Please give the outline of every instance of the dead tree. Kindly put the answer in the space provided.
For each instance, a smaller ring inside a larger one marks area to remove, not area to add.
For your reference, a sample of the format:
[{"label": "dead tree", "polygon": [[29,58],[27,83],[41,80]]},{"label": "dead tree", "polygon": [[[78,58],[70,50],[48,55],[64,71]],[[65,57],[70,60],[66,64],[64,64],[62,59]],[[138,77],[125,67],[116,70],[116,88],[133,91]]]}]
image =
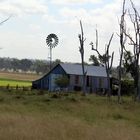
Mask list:
[{"label": "dead tree", "polygon": [[99,58],[102,58],[103,60],[104,65],[106,69],[107,78],[108,86],[108,96],[110,100],[111,94],[111,90],[110,77],[112,65],[114,56],[114,51],[110,57],[109,53],[109,49],[111,42],[113,38],[113,36],[114,34],[111,35],[109,42],[107,45],[107,47],[105,49],[105,54],[101,54],[98,49],[98,32],[96,29],[96,41],[95,45],[96,43],[95,48],[93,42],[90,43],[91,47],[92,45],[92,50],[96,52],[98,54]]},{"label": "dead tree", "polygon": [[0,26],[1,25],[7,21],[12,17],[10,16],[4,20],[0,22]]},{"label": "dead tree", "polygon": [[124,19],[126,11],[125,10],[125,0],[123,2],[123,6],[121,18],[120,25],[120,36],[119,34],[120,40],[120,56],[118,70],[118,78],[119,82],[118,97],[118,103],[122,102],[121,101],[121,85],[122,71],[122,60],[125,46],[124,46],[126,41],[126,37],[125,36],[124,31],[126,31],[125,23],[125,19]]},{"label": "dead tree", "polygon": [[134,60],[135,64],[136,71],[135,80],[135,91],[136,89],[135,100],[137,97],[140,101],[140,94],[139,79],[140,81],[139,76],[139,63],[140,47],[140,18],[139,14],[136,9],[132,1],[130,0],[131,2],[132,8],[134,12],[134,20],[133,18],[131,14],[130,13],[131,22],[133,23],[135,34],[135,41],[132,41],[132,45],[134,46],[134,56],[135,62]]},{"label": "dead tree", "polygon": [[[111,88],[110,78],[112,66],[113,63],[114,53],[113,51],[111,57],[109,54],[109,48],[114,34],[113,33],[110,39],[108,45],[107,43],[107,47],[105,53],[106,58],[105,56],[106,60],[105,61],[105,65],[107,76],[107,78],[109,90],[108,95],[110,99],[111,96],[111,91],[112,93]],[[110,60],[111,58],[111,62]]]},{"label": "dead tree", "polygon": [[131,34],[126,32],[126,30],[124,30],[124,33],[125,35],[130,41],[129,45],[132,45],[133,47],[133,52],[134,60],[133,64],[134,62],[135,75],[133,76],[134,80],[135,94],[135,98],[133,99],[137,100],[136,99],[140,100],[140,80],[139,67],[139,63],[140,47],[140,17],[138,12],[133,2],[131,1],[133,0],[130,0],[131,5],[132,7],[133,13],[130,13],[129,11],[129,15],[132,25],[133,23],[133,27],[134,35]]},{"label": "dead tree", "polygon": [[79,51],[81,55],[82,71],[83,75],[83,82],[82,80],[83,85],[83,89],[82,92],[83,90],[83,95],[86,95],[86,73],[88,72],[85,71],[84,60],[84,43],[86,39],[85,40],[84,35],[82,23],[80,20],[81,35],[80,33],[78,37],[79,37],[80,44]]}]

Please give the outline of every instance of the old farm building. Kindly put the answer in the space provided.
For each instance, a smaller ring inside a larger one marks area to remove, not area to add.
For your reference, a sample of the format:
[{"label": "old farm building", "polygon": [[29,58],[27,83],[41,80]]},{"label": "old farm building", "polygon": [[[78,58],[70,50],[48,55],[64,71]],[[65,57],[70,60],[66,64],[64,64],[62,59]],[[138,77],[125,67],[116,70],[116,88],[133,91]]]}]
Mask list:
[{"label": "old farm building", "polygon": [[[82,67],[80,64],[62,63],[56,66],[47,74],[41,78],[37,80],[32,83],[33,88],[40,89],[45,89],[50,91],[54,91],[59,88],[55,83],[55,79],[59,77],[60,76],[67,75],[69,79],[69,84],[67,88],[70,91],[79,90],[79,92],[82,88]],[[108,89],[107,80],[107,76],[106,72],[105,67],[93,66],[86,65],[85,68],[86,72],[87,70],[86,81],[86,88],[87,92],[95,92],[99,89]]]}]

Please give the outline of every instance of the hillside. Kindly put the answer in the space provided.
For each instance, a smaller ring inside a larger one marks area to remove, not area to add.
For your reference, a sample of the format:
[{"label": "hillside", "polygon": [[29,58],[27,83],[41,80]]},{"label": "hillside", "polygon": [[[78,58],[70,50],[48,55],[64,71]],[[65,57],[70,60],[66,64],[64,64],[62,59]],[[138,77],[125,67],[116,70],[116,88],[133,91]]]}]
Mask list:
[{"label": "hillside", "polygon": [[20,91],[11,92],[1,91],[0,94],[0,139],[5,140],[13,140],[17,139],[30,140],[89,140],[140,140],[140,137],[139,133],[140,129],[140,103],[134,103],[131,98],[125,97],[123,104],[118,104],[114,97],[111,102],[108,102],[106,97],[100,97],[92,95],[85,97],[78,94],[65,94],[60,96],[52,95],[48,94],[40,95],[40,91],[29,91],[24,94]]}]

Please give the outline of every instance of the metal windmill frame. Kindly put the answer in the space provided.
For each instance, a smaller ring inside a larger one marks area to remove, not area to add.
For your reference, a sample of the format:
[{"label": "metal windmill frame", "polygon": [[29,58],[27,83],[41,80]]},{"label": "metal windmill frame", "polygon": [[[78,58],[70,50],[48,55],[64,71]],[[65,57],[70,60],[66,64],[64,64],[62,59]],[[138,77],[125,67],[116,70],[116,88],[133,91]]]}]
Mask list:
[{"label": "metal windmill frame", "polygon": [[49,58],[50,60],[50,71],[52,68],[52,49],[55,48],[58,44],[58,38],[56,34],[52,33],[48,35],[46,39],[46,44],[48,45],[50,52]]}]

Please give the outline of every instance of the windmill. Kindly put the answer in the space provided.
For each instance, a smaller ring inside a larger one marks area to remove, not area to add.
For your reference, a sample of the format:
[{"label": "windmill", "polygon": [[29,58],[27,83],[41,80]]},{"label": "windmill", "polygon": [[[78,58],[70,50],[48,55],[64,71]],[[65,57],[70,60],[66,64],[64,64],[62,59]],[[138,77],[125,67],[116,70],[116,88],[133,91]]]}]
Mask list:
[{"label": "windmill", "polygon": [[56,35],[52,33],[48,35],[46,39],[46,42],[50,50],[50,56],[49,54],[50,64],[50,71],[52,67],[52,49],[56,47],[58,44],[58,39],[57,35]]}]

